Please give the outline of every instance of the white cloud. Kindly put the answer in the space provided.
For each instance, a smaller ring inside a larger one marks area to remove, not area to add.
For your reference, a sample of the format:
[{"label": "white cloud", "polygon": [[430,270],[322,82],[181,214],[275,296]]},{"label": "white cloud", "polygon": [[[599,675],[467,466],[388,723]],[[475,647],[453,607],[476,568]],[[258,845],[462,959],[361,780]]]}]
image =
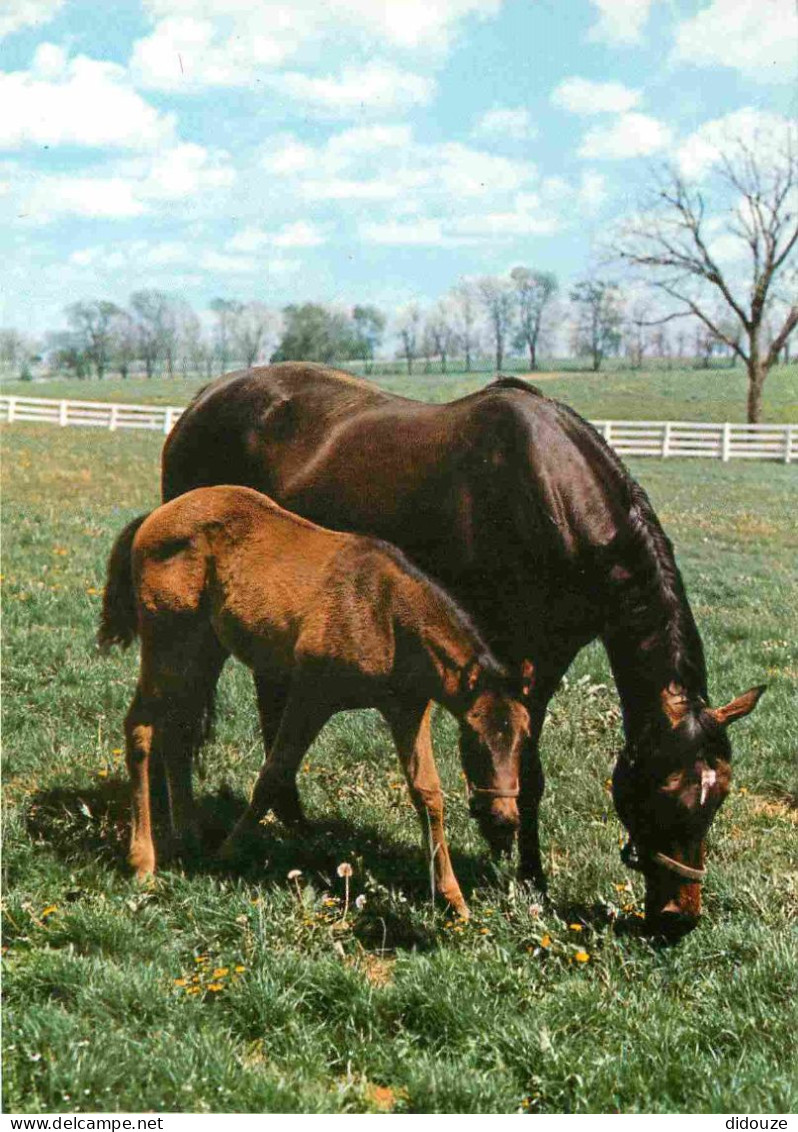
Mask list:
[{"label": "white cloud", "polygon": [[[436,56],[446,51],[459,28],[467,18],[489,18],[497,13],[503,0],[269,0],[145,0],[145,8],[154,23],[152,33],[136,42],[130,63],[139,84],[160,89],[194,92],[210,86],[246,86],[300,57],[316,59],[341,55],[342,41],[373,53],[374,48],[421,49]],[[310,90],[302,83],[302,96],[323,97],[317,88]],[[302,74],[307,83],[322,81]]]},{"label": "white cloud", "polygon": [[267,170],[293,183],[293,192],[309,201],[393,202],[405,212],[417,211],[423,201],[440,200],[455,208],[459,203],[504,196],[529,185],[537,175],[534,163],[503,157],[458,143],[422,144],[415,142],[408,127],[386,127],[346,129],[317,148],[304,145],[291,135],[279,136],[266,146],[261,163]]},{"label": "white cloud", "polygon": [[554,105],[580,115],[593,115],[607,112],[623,113],[631,110],[639,104],[641,94],[618,82],[598,82],[574,76],[562,81],[552,93],[551,100]]},{"label": "white cloud", "polygon": [[384,114],[400,113],[429,102],[433,96],[436,85],[434,80],[384,62],[373,61],[363,66],[344,68],[338,75],[313,77],[297,72],[283,72],[270,80],[270,84],[283,95],[287,95],[295,102],[326,117],[348,117],[354,112],[372,111]]},{"label": "white cloud", "polygon": [[207,194],[229,187],[235,179],[235,173],[225,151],[211,151],[193,143],[180,143],[153,154],[93,166],[83,174],[51,174],[35,178],[28,190],[21,184],[18,190],[18,211],[36,223],[47,223],[65,216],[126,219],[152,212],[160,206],[181,200],[203,199]]},{"label": "white cloud", "polygon": [[662,122],[645,114],[631,112],[620,115],[610,123],[593,127],[584,136],[578,152],[580,157],[594,159],[621,159],[649,155],[667,147],[671,138],[670,129]]},{"label": "white cloud", "polygon": [[248,85],[266,69],[274,69],[294,53],[298,45],[298,28],[290,20],[282,19],[275,12],[272,28],[258,26],[258,21],[267,5],[254,6],[249,18],[244,11],[233,15],[235,30],[222,30],[220,14],[215,13],[218,23],[211,18],[201,18],[204,9],[198,4],[181,6],[195,10],[197,14],[173,15],[158,23],[151,34],[135,42],[131,59],[131,71],[140,85],[156,89],[189,93],[216,86],[235,87]]},{"label": "white cloud", "polygon": [[535,137],[537,132],[531,121],[530,112],[525,108],[494,108],[479,115],[472,130],[472,136],[480,138],[495,139],[529,140]]},{"label": "white cloud", "polygon": [[44,42],[37,48],[30,71],[0,73],[0,105],[14,109],[0,116],[0,147],[14,149],[27,145],[74,145],[88,147],[109,147],[142,150],[167,142],[174,135],[174,119],[149,104],[133,89],[125,69],[118,65],[81,56],[69,60],[63,48]]},{"label": "white cloud", "polygon": [[741,0],[714,0],[695,15],[682,21],[677,27],[675,35],[674,57],[678,61],[705,66],[722,66],[736,69],[748,77],[763,82],[794,82],[796,75],[796,55],[798,47],[798,20],[794,0],[761,0],[756,4]]},{"label": "white cloud", "polygon": [[747,107],[703,124],[680,145],[677,152],[677,161],[682,172],[688,177],[699,178],[708,172],[722,154],[739,142],[748,146],[760,157],[770,155],[770,165],[774,164],[784,152],[789,142],[795,147],[796,141],[796,128],[794,123],[780,115]]},{"label": "white cloud", "polygon": [[317,225],[302,220],[285,225],[276,232],[272,232],[256,227],[247,227],[231,238],[228,246],[232,251],[254,252],[268,247],[285,248],[303,248],[320,246],[326,242],[326,237]]},{"label": "white cloud", "polygon": [[406,221],[367,222],[359,225],[359,234],[364,241],[383,245],[408,246],[451,247],[507,240],[513,241],[531,236],[550,235],[562,227],[561,218],[534,193],[518,193],[506,209],[452,214],[441,217],[421,217]]},{"label": "white cloud", "polygon": [[236,275],[289,276],[301,267],[301,262],[280,257],[266,259],[220,251],[214,248],[197,246],[195,242],[181,241],[150,242],[146,240],[133,240],[121,243],[98,245],[80,249],[69,256],[66,267],[78,272],[84,269],[93,277],[122,273],[126,279],[140,277],[147,272],[157,272],[166,280],[185,279],[187,271],[199,282],[202,272]]},{"label": "white cloud", "polygon": [[593,6],[598,12],[598,20],[589,32],[589,39],[610,44],[633,44],[639,42],[648,19],[650,7],[653,0],[591,0]]},{"label": "white cloud", "polygon": [[444,239],[441,221],[437,219],[422,219],[406,222],[388,220],[381,223],[365,223],[359,226],[360,237],[367,242],[379,244],[399,246],[412,246],[443,245]]},{"label": "white cloud", "polygon": [[39,26],[52,20],[63,6],[65,0],[3,0],[2,11],[0,11],[0,39],[26,27]]}]

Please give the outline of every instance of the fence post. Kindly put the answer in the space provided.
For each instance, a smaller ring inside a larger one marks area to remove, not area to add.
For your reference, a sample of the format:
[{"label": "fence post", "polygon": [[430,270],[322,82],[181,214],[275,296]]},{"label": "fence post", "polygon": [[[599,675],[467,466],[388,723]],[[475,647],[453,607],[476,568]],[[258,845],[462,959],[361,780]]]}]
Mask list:
[{"label": "fence post", "polygon": [[163,430],[165,435],[167,435],[171,432],[173,425],[173,411],[171,407],[165,408],[164,425]]},{"label": "fence post", "polygon": [[667,420],[664,424],[662,443],[662,458],[664,459],[670,457],[671,435],[671,422]]},{"label": "fence post", "polygon": [[13,423],[15,416],[16,402],[16,398],[12,396],[9,396],[8,401],[8,414],[7,419],[8,423]]},{"label": "fence post", "polygon": [[109,431],[117,431],[118,407],[116,403],[112,403],[110,411],[109,426]]},{"label": "fence post", "polygon": [[608,445],[612,445],[612,421],[605,421],[603,429],[604,438]]},{"label": "fence post", "polygon": [[61,400],[59,406],[59,425],[64,428],[68,423],[68,402],[65,400]]},{"label": "fence post", "polygon": [[792,424],[785,427],[784,464],[790,464],[792,457],[792,450],[793,428]]},{"label": "fence post", "polygon": [[721,457],[723,462],[728,462],[731,455],[731,424],[727,422],[723,424],[722,441],[722,448]]}]

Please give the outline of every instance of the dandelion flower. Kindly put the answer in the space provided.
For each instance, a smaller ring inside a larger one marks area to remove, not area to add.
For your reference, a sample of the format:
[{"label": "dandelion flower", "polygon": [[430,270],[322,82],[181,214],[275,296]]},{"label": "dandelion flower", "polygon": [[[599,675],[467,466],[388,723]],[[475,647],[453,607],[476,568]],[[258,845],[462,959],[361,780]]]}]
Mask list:
[{"label": "dandelion flower", "polygon": [[583,925],[578,923],[572,923],[568,925],[570,929],[576,932],[581,932],[583,929]]},{"label": "dandelion flower", "polygon": [[362,910],[366,905],[367,901],[365,894],[359,894],[354,903],[358,910]]},{"label": "dandelion flower", "polygon": [[577,962],[582,963],[588,962],[590,957],[588,952],[580,950],[574,956]]},{"label": "dandelion flower", "polygon": [[345,882],[345,902],[341,924],[345,924],[347,916],[349,904],[349,882],[353,872],[351,864],[344,862],[338,865],[337,872],[338,876],[343,878]]},{"label": "dandelion flower", "polygon": [[223,984],[214,982],[208,984],[206,989],[210,992],[216,993],[223,990]]},{"label": "dandelion flower", "polygon": [[293,869],[288,872],[287,877],[290,880],[295,880],[299,879],[302,875],[302,871],[298,869]]},{"label": "dandelion flower", "polygon": [[228,975],[229,971],[229,967],[220,967],[213,970],[212,977],[216,979],[222,978]]},{"label": "dandelion flower", "polygon": [[541,938],[540,942],[540,946],[545,949],[549,948],[551,946],[552,942],[550,935],[547,933]]},{"label": "dandelion flower", "polygon": [[41,913],[41,918],[46,919],[57,911],[58,907],[56,904],[50,904],[43,909]]},{"label": "dandelion flower", "polygon": [[245,965],[240,964],[235,966],[234,971],[235,973],[239,974],[245,971],[246,969]]},{"label": "dandelion flower", "polygon": [[178,978],[174,980],[174,985],[180,987],[185,987],[188,983],[188,979],[184,978]]},{"label": "dandelion flower", "polygon": [[98,777],[102,778],[106,778],[110,775],[108,769],[100,769],[97,773]]}]

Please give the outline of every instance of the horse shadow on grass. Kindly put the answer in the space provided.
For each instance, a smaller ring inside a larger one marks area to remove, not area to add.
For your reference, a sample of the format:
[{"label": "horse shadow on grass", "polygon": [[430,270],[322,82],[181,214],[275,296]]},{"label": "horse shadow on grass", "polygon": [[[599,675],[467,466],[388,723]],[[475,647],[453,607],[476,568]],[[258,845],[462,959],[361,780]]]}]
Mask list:
[{"label": "horse shadow on grass", "polygon": [[[397,841],[372,825],[356,825],[341,819],[316,819],[298,831],[269,818],[260,830],[244,860],[231,864],[217,860],[216,851],[247,805],[244,798],[224,787],[198,796],[196,803],[203,838],[199,852],[190,858],[164,862],[161,872],[177,869],[187,877],[210,876],[237,878],[257,890],[270,885],[285,887],[290,870],[300,869],[305,883],[340,894],[343,885],[336,872],[343,860],[353,864],[357,877],[370,878],[377,895],[368,897],[369,905],[379,905],[379,915],[361,917],[362,925],[354,931],[365,947],[432,949],[440,940],[431,918],[425,916],[431,901],[430,872],[421,847]],[[122,876],[131,875],[126,859],[130,825],[129,783],[121,778],[105,780],[86,789],[56,788],[34,794],[27,812],[26,827],[32,841],[73,866],[81,860],[100,862]],[[453,865],[467,900],[476,888],[497,883],[497,869],[487,852],[474,854],[451,847]]]},{"label": "horse shadow on grass", "polygon": [[[431,907],[430,871],[420,846],[397,841],[372,825],[356,825],[341,819],[316,819],[298,831],[269,818],[243,861],[230,864],[217,860],[216,851],[247,805],[245,799],[225,786],[199,795],[196,802],[203,839],[199,852],[191,858],[165,862],[162,872],[177,868],[189,878],[202,875],[237,878],[257,891],[264,886],[286,886],[289,871],[300,869],[305,881],[322,890],[341,892],[336,868],[345,860],[354,865],[358,877],[371,877],[378,887],[376,900],[369,895],[369,905],[379,904],[379,915],[363,917],[355,933],[365,947],[433,949],[441,942],[431,919],[423,914]],[[34,794],[27,812],[26,828],[33,841],[73,865],[81,860],[103,863],[120,875],[131,875],[126,861],[130,818],[129,783],[117,777],[93,784],[89,789],[56,788]],[[565,901],[545,902],[547,909],[566,922],[579,922],[595,932],[647,940],[654,946],[670,947],[673,941],[655,939],[637,916],[615,916],[605,903]],[[477,888],[504,883],[487,850],[474,854],[450,846],[454,868],[467,901]],[[530,902],[540,901],[540,896],[530,889]]]}]

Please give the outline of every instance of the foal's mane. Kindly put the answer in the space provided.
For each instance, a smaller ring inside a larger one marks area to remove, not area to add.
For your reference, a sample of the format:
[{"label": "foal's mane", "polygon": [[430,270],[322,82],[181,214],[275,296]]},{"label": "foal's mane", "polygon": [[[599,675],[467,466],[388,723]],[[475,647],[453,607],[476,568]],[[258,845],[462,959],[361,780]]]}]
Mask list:
[{"label": "foal's mane", "polygon": [[413,580],[420,583],[431,592],[437,602],[463,633],[471,639],[475,647],[475,658],[486,675],[494,677],[502,681],[508,678],[508,671],[496,658],[473,619],[448,591],[413,563],[398,547],[379,538],[359,535],[357,537],[386,556],[405,574]]},{"label": "foal's mane", "polygon": [[706,699],[707,677],[703,647],[687,597],[680,571],[676,563],[672,544],[663,529],[646,492],[633,478],[623,462],[597,429],[569,406],[545,396],[542,391],[518,378],[501,375],[486,388],[510,388],[519,389],[556,406],[559,416],[575,428],[575,433],[600,464],[609,465],[625,498],[628,526],[609,549],[605,569],[611,568],[619,545],[626,552],[625,563],[631,570],[631,578],[621,584],[606,579],[613,603],[626,625],[633,628],[639,639],[648,641],[646,651],[659,655],[669,670],[668,678]]}]

